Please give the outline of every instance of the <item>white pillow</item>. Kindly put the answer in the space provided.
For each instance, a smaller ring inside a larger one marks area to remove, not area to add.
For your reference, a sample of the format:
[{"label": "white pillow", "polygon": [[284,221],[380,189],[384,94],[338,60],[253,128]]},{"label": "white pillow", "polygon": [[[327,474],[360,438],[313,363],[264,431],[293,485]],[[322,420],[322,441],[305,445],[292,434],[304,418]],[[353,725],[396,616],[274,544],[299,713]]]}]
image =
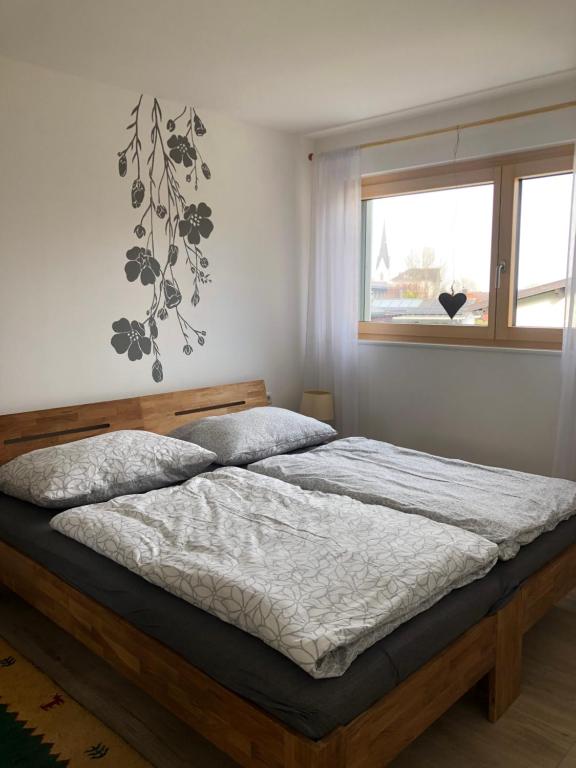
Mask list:
[{"label": "white pillow", "polygon": [[144,492],[186,480],[199,473],[217,458],[214,454],[196,445],[157,434],[138,430],[120,430],[57,446],[40,449],[22,455],[0,467],[0,491],[42,507],[63,508],[105,501],[120,495]]},{"label": "white pillow", "polygon": [[335,436],[337,432],[329,425],[312,418],[281,408],[268,406],[250,409],[236,413],[207,417],[187,424],[170,433],[172,437],[192,442],[216,454],[218,463],[224,465],[244,465],[271,456],[322,443]]}]

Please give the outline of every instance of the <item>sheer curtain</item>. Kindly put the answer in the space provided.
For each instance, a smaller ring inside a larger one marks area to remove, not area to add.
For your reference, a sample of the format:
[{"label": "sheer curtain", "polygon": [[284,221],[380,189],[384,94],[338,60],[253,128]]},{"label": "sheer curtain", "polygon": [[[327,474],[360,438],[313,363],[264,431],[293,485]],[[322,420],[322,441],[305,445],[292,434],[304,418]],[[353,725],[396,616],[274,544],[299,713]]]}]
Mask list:
[{"label": "sheer curtain", "polygon": [[334,395],[336,427],[342,435],[358,434],[358,343],[357,339],[359,292],[361,203],[359,149],[348,149],[316,155],[314,159],[312,194],[312,234],[304,378],[305,388],[330,390]]},{"label": "sheer curtain", "polygon": [[575,155],[575,173],[573,177],[572,206],[566,288],[566,303],[561,364],[561,393],[559,409],[557,438],[554,462],[554,475],[576,481],[576,180],[576,153]]}]

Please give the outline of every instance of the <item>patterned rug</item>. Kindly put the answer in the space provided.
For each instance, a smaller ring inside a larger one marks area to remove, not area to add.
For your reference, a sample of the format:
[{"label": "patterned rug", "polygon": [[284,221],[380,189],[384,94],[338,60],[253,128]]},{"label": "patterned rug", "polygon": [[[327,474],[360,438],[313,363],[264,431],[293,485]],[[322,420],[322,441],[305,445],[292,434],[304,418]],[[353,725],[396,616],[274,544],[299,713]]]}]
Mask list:
[{"label": "patterned rug", "polygon": [[53,768],[95,766],[122,768],[151,768],[150,764],[141,757],[119,737],[62,690],[49,678],[0,638],[0,768]]}]

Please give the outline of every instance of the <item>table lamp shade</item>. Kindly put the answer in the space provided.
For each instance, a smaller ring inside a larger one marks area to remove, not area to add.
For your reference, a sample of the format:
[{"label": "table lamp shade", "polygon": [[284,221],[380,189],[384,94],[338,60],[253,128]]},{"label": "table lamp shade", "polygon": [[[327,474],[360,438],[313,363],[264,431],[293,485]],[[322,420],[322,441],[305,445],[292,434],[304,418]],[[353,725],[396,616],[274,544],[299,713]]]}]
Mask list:
[{"label": "table lamp shade", "polygon": [[334,417],[334,407],[333,396],[329,391],[321,390],[305,390],[302,396],[300,411],[303,415],[309,416],[322,421],[331,421]]}]

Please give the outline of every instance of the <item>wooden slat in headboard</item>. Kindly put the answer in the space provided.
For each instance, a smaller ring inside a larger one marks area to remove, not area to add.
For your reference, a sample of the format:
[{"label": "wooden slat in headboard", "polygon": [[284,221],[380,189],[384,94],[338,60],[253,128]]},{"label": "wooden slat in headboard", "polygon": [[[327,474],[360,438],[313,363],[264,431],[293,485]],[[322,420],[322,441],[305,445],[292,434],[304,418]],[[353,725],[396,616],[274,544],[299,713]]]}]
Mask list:
[{"label": "wooden slat in headboard", "polygon": [[207,416],[239,411],[267,404],[266,388],[263,379],[248,382],[180,391],[118,400],[4,415],[0,415],[0,465],[29,450],[60,444],[119,429],[141,429],[164,434],[189,421]]}]

